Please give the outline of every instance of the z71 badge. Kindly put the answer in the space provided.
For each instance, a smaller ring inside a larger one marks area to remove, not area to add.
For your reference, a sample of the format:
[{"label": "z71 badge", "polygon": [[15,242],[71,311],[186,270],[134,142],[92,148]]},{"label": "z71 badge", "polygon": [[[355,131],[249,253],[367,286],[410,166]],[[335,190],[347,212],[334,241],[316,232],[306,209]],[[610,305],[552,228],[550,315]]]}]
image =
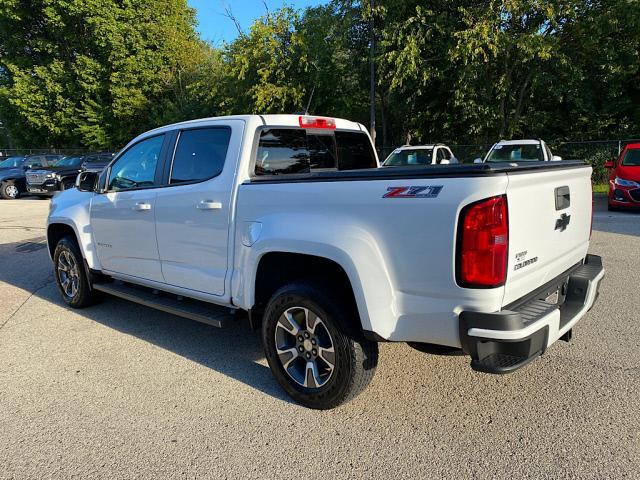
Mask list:
[{"label": "z71 badge", "polygon": [[381,198],[436,198],[443,188],[442,184],[437,186],[413,186],[391,187],[387,187],[387,193]]}]

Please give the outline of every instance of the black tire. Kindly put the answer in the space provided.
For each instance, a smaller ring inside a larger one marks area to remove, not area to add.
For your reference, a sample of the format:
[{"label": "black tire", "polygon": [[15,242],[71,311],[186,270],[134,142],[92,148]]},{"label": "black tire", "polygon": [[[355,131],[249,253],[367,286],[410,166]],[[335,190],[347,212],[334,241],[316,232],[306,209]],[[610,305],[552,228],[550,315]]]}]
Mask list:
[{"label": "black tire", "polygon": [[[369,384],[374,375],[378,357],[378,343],[364,339],[355,332],[360,328],[347,328],[353,324],[355,309],[345,300],[338,300],[328,288],[306,283],[292,283],[278,290],[272,297],[267,306],[262,323],[262,336],[266,358],[276,379],[285,392],[301,405],[315,409],[331,409],[354,398]],[[310,349],[283,359],[289,365],[287,372],[276,348],[276,335],[292,337],[296,345],[293,350],[303,348],[299,341],[300,336],[293,335],[278,324],[280,319],[284,317],[286,311],[295,317],[300,327],[307,322],[304,318],[313,318],[314,330],[307,324],[300,331],[312,334],[310,341],[318,341],[318,351],[330,352],[328,348],[320,346],[321,342],[330,342],[333,352],[318,355],[307,360],[312,351],[312,345],[303,347]],[[296,381],[291,373],[302,362],[304,366],[304,385],[300,384],[301,378]],[[324,370],[317,378],[314,374],[309,375],[309,363],[317,363],[313,373]],[[334,367],[327,372],[328,363],[322,358],[328,355],[333,361]],[[317,323],[316,316],[322,321]]]},{"label": "black tire", "polygon": [[617,212],[621,210],[617,207],[610,204],[608,204],[608,211]]},{"label": "black tire", "polygon": [[19,186],[15,182],[11,181],[7,181],[0,184],[0,198],[10,200],[19,198],[20,194],[21,194]]},{"label": "black tire", "polygon": [[75,187],[75,181],[70,181],[66,180],[68,181],[64,181],[61,183],[60,190],[63,191],[71,189]]},{"label": "black tire", "polygon": [[[56,246],[53,257],[54,265],[54,275],[56,283],[65,303],[74,308],[83,308],[96,302],[97,295],[90,287],[86,272],[82,255],[75,239],[69,236],[61,239]],[[72,288],[68,289],[69,285],[64,283],[67,278],[71,282]],[[67,265],[66,274],[63,266]]]}]

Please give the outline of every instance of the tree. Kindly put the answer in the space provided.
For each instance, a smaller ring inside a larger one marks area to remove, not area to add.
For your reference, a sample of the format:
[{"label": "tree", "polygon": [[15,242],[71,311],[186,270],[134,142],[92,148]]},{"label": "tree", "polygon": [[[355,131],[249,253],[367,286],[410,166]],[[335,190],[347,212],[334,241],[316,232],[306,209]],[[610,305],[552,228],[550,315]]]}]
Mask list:
[{"label": "tree", "polygon": [[185,71],[194,70],[201,57],[202,45],[194,31],[194,11],[186,6],[186,0],[134,0],[124,3],[114,0],[4,0],[0,9],[0,43],[3,52],[0,61],[0,108],[12,135],[23,144],[57,146],[84,145],[96,148],[105,148],[120,145],[135,134],[154,126],[166,118],[159,107],[169,95],[176,94],[175,86]]}]

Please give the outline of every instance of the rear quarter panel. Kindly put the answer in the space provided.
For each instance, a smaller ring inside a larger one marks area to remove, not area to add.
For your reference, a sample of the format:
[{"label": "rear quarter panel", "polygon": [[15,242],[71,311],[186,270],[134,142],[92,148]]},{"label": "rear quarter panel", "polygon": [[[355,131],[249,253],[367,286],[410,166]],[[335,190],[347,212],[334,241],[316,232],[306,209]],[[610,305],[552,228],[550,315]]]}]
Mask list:
[{"label": "rear quarter panel", "polygon": [[[500,309],[504,288],[485,290],[462,289],[455,284],[455,252],[457,217],[463,205],[491,196],[504,194],[507,186],[506,174],[483,177],[304,182],[245,183],[240,186],[237,205],[236,251],[232,287],[235,304],[244,308],[252,307],[256,268],[261,257],[271,251],[295,252],[324,257],[335,261],[346,271],[353,287],[363,327],[386,339],[422,341],[459,346],[457,314],[464,309],[494,311]],[[389,188],[405,186],[443,186],[437,198],[383,198]],[[253,246],[243,246],[249,227],[260,223]]]}]

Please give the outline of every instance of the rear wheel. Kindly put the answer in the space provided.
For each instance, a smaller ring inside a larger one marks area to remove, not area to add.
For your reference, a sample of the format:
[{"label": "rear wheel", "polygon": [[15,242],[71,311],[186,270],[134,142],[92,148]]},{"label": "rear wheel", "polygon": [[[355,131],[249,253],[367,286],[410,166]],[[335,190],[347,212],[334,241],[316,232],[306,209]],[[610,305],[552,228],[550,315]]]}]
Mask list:
[{"label": "rear wheel", "polygon": [[274,294],[266,308],[262,328],[262,334],[266,358],[273,373],[281,387],[297,402],[307,407],[317,409],[329,409],[351,400],[370,383],[375,371],[378,355],[377,343],[346,333],[345,325],[352,320],[353,310],[347,303],[327,294],[327,290],[310,284],[296,283],[285,286]]},{"label": "rear wheel", "polygon": [[4,199],[17,199],[20,195],[20,191],[17,185],[13,182],[9,181],[10,182],[3,182],[0,186],[0,196]]},{"label": "rear wheel", "polygon": [[74,308],[82,308],[94,303],[96,295],[91,289],[83,262],[84,262],[78,246],[74,238],[70,237],[64,237],[57,244],[54,254],[54,271],[56,283],[65,303]]}]

